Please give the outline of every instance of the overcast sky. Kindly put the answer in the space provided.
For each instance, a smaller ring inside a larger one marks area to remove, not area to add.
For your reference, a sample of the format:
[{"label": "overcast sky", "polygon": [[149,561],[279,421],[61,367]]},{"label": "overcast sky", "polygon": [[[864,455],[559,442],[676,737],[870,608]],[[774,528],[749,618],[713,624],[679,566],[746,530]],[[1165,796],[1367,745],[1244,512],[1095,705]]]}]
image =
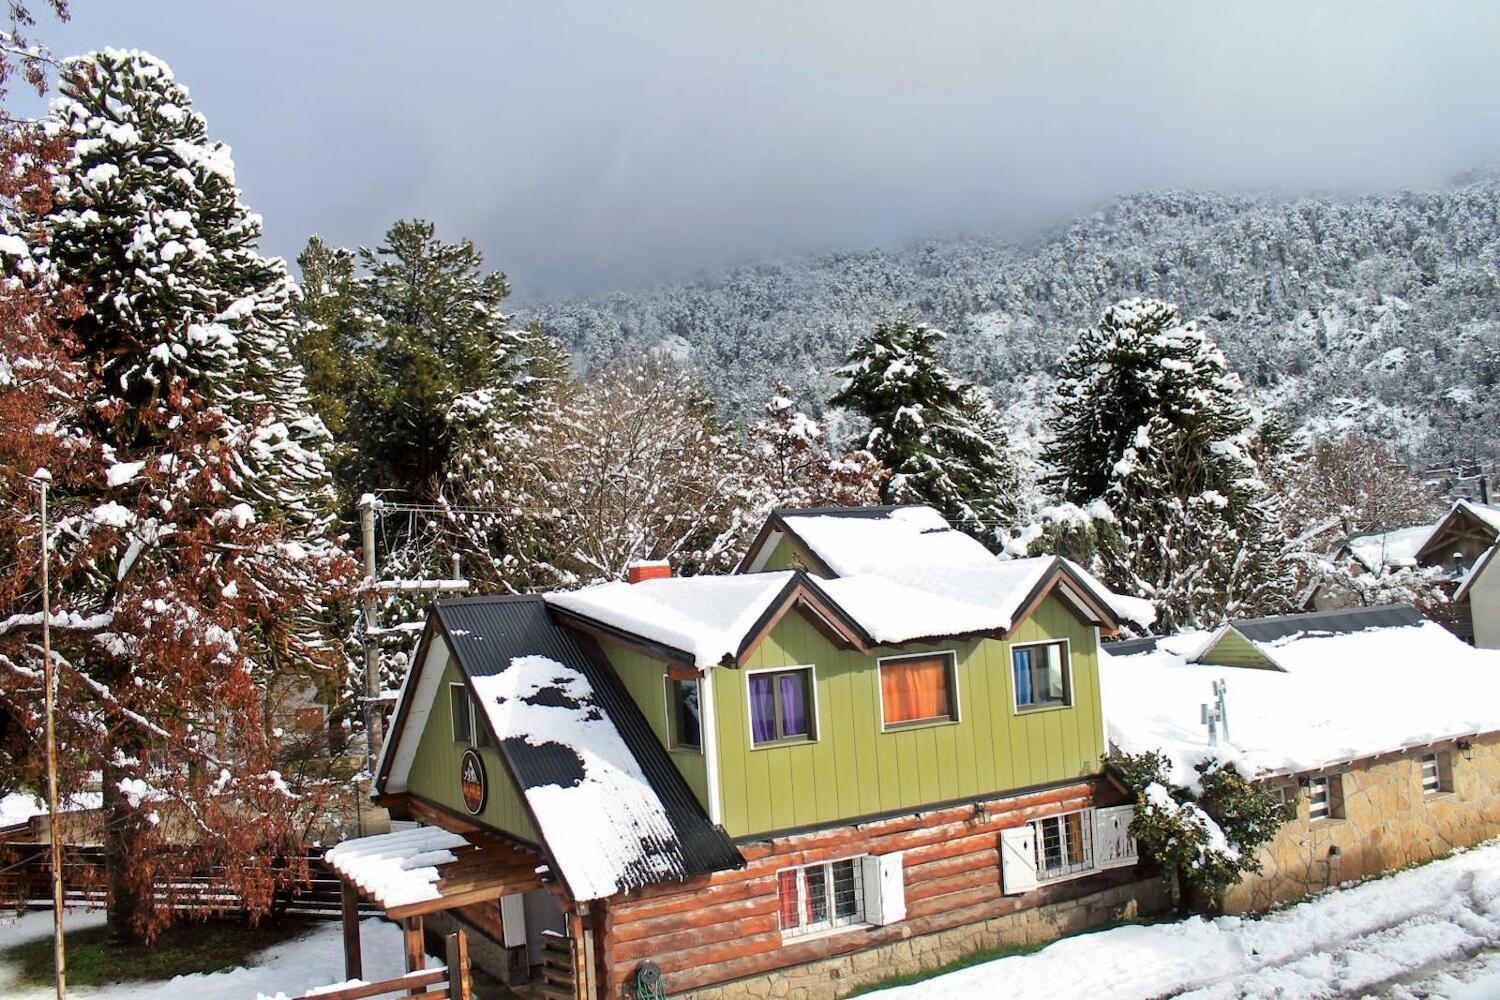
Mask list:
[{"label": "overcast sky", "polygon": [[1018,234],[1141,187],[1364,189],[1435,185],[1470,167],[1500,164],[1500,2],[1482,2],[1046,0],[902,0],[712,0],[597,2],[590,0],[254,0],[72,0],[74,22],[37,31],[60,55],[108,45],[146,49],[169,61],[216,136],[232,144],[247,202],[266,217],[268,251],[293,257],[310,232],[345,245],[376,242],[390,220],[415,215],[434,220],[446,236],[471,236],[524,296],[608,290],[776,253],[863,247],[961,231]]}]

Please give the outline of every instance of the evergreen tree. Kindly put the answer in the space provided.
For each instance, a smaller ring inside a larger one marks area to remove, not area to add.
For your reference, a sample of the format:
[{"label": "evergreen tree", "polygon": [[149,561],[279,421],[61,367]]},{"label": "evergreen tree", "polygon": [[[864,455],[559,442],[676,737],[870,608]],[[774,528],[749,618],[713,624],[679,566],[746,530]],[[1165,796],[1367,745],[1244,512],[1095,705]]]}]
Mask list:
[{"label": "evergreen tree", "polygon": [[845,382],[829,403],[857,412],[871,424],[864,447],[891,472],[881,491],[885,503],[927,503],[941,512],[954,526],[992,545],[998,530],[1016,520],[1017,475],[1006,453],[1007,441],[992,404],[976,388],[953,375],[942,363],[938,353],[947,335],[927,325],[897,320],[880,323],[873,333],[858,342],[839,371]]},{"label": "evergreen tree", "polygon": [[[328,433],[308,408],[301,370],[290,359],[292,287],[282,262],[259,255],[260,220],[240,203],[228,148],[208,138],[206,124],[165,64],[145,54],[107,50],[65,63],[48,131],[66,150],[30,203],[44,210],[35,224],[57,287],[53,307],[87,386],[64,426],[99,462],[57,478],[58,580],[72,630],[60,630],[58,652],[75,717],[66,755],[76,767],[103,772],[111,928],[118,937],[155,933],[170,914],[152,881],[207,864],[225,865],[252,908],[270,906],[273,856],[298,849],[317,796],[296,794],[276,771],[270,721],[265,716],[268,686],[328,669],[333,656],[319,618],[323,595],[347,579],[348,565],[328,536],[331,496],[323,455]],[[187,842],[171,832],[193,829]]]},{"label": "evergreen tree", "polygon": [[1053,480],[1067,503],[1093,512],[1100,525],[1089,536],[1094,566],[1113,586],[1151,598],[1163,629],[1213,624],[1227,617],[1281,610],[1291,585],[1279,499],[1262,481],[1254,453],[1262,445],[1244,401],[1241,382],[1196,323],[1184,323],[1175,305],[1140,299],[1120,302],[1106,311],[1098,327],[1084,331],[1061,365],[1056,414],[1050,426],[1055,435],[1046,452],[1056,471]]}]

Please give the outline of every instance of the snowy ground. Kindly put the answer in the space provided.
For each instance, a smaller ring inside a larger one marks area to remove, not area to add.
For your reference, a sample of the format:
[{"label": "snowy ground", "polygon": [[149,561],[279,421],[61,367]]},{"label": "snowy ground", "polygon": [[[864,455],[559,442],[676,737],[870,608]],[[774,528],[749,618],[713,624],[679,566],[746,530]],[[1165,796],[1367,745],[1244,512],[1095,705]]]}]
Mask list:
[{"label": "snowy ground", "polygon": [[[164,997],[190,997],[194,1000],[254,1000],[258,995],[299,997],[308,989],[344,981],[341,925],[331,920],[307,934],[256,954],[254,965],[226,972],[180,976],[166,982],[141,982],[98,988],[69,986],[68,996],[80,1000],[159,1000]],[[365,979],[374,980],[398,977],[404,973],[404,953],[400,930],[395,925],[375,919],[366,919],[361,927]],[[0,916],[0,948],[51,934],[51,911],[34,911],[14,920]],[[22,988],[15,984],[15,970],[0,963],[0,998],[7,1000],[46,1000],[54,995],[53,987]],[[68,911],[65,928],[78,930],[103,924],[102,912]],[[441,961],[429,958],[430,965],[442,965]]]},{"label": "snowy ground", "polygon": [[1500,997],[1500,841],[1394,876],[1332,892],[1258,920],[1224,918],[1121,928],[1064,940],[1032,955],[1008,958],[870,995],[881,1000],[951,1000],[962,997],[1003,997],[1009,1000],[1108,997],[1112,1000],[1174,996],[1199,1000],[1270,997],[1280,1000],[1371,996],[1402,1000],[1442,997],[1446,1000],[1493,1000]]}]

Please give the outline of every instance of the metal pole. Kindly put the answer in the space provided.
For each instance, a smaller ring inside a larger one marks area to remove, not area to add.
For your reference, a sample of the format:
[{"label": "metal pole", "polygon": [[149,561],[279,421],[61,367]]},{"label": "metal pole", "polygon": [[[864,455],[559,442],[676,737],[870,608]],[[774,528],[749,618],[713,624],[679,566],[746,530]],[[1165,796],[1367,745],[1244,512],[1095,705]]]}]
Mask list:
[{"label": "metal pole", "polygon": [[377,577],[377,565],[375,547],[375,509],[378,502],[373,494],[364,494],[359,503],[366,580],[363,598],[365,675],[364,692],[364,714],[367,748],[367,770],[373,771],[376,755],[379,750],[379,649],[376,635],[378,611],[378,596],[374,585]]},{"label": "metal pole", "polygon": [[66,996],[64,929],[64,890],[61,847],[55,724],[55,672],[50,650],[50,624],[48,518],[48,487],[51,477],[45,469],[37,471],[36,478],[40,484],[41,538],[41,592],[46,728],[46,750],[48,773],[48,798],[54,922],[54,958],[56,977],[56,997],[61,1000]]}]

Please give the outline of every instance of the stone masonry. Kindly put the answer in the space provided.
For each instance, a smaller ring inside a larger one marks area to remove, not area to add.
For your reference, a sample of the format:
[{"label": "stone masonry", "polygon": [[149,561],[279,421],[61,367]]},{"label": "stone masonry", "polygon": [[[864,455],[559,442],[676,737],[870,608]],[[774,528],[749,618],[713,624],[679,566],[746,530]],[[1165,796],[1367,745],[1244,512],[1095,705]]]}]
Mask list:
[{"label": "stone masonry", "polygon": [[[1433,859],[1500,834],[1500,733],[1474,738],[1470,761],[1450,742],[1403,754],[1375,758],[1318,774],[1337,774],[1342,787],[1343,815],[1309,822],[1306,789],[1297,794],[1297,815],[1261,853],[1262,872],[1231,889],[1224,902],[1227,913],[1255,912],[1296,900],[1330,886]],[[1421,780],[1421,755],[1430,751],[1450,754],[1453,790],[1424,795]]]}]

